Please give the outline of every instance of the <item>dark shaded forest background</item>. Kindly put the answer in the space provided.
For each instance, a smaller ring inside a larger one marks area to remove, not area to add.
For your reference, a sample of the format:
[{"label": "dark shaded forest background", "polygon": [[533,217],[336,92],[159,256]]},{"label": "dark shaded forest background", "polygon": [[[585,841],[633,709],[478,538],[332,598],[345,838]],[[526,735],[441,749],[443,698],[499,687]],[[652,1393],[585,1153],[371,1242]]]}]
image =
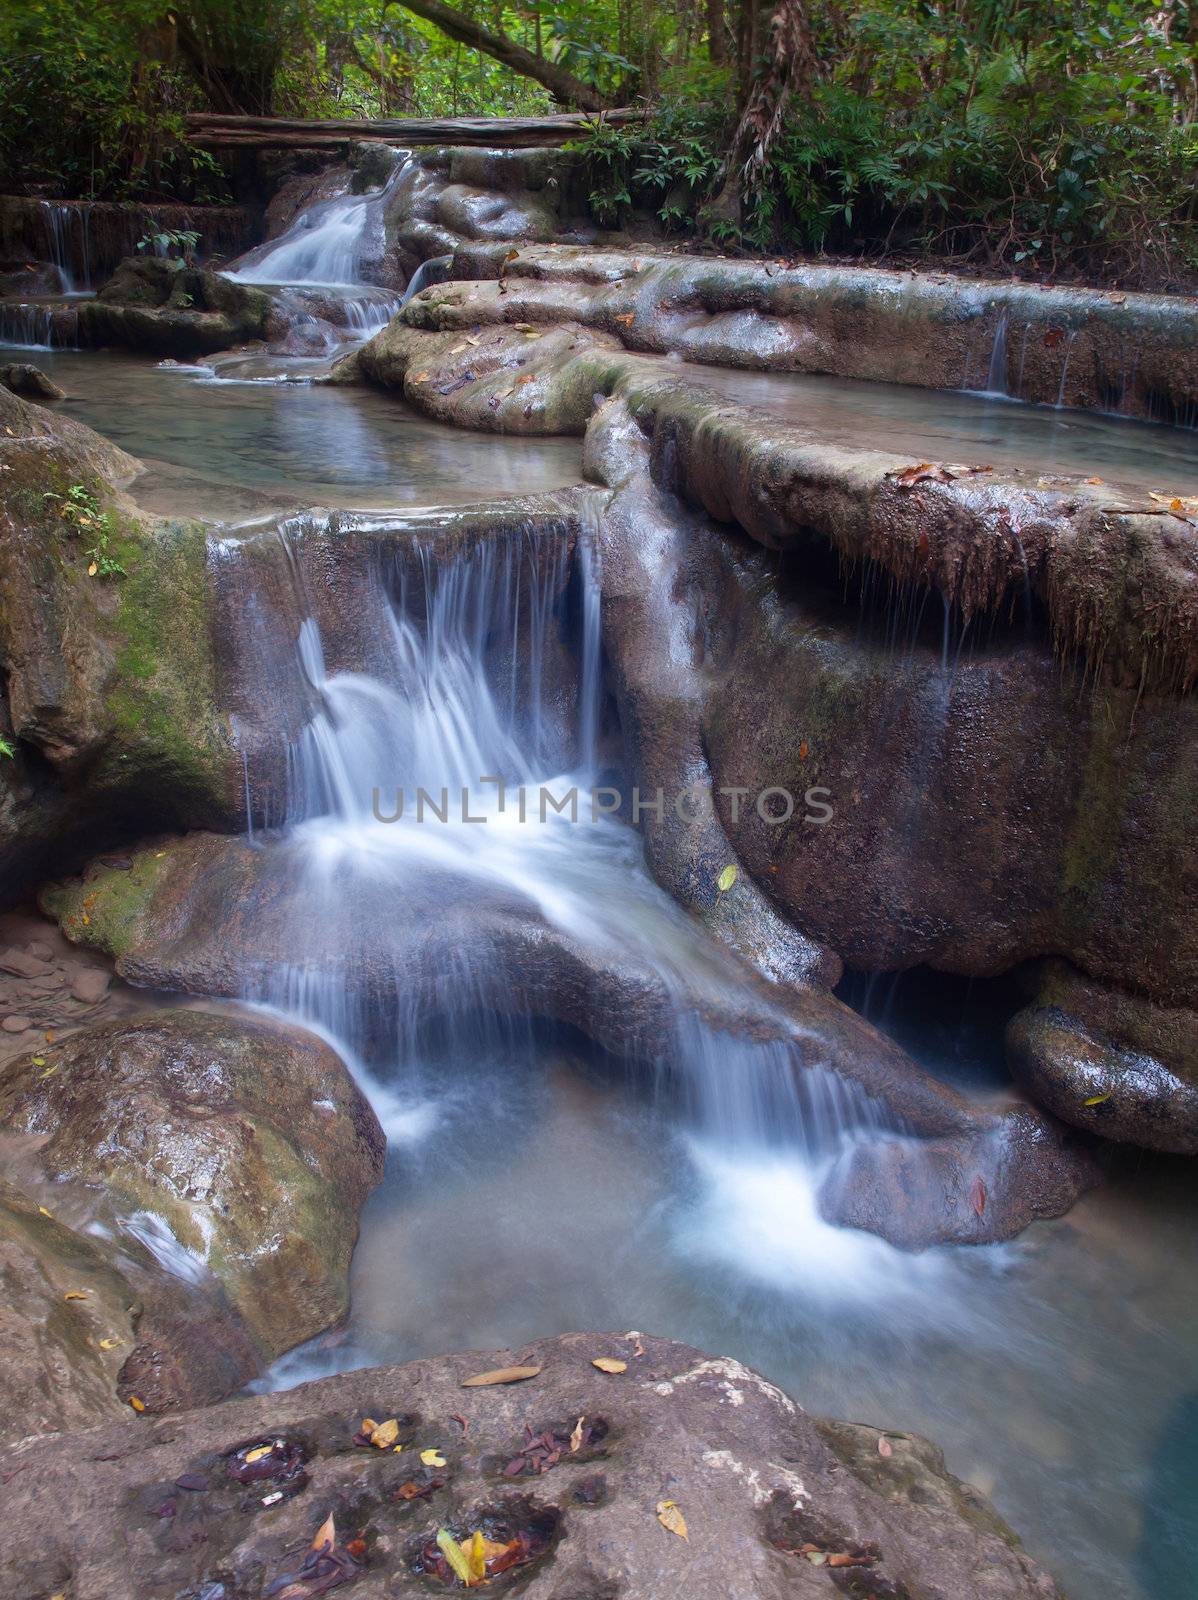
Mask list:
[{"label": "dark shaded forest background", "polygon": [[[667,237],[707,249],[935,261],[982,270],[1189,289],[1198,276],[1198,0],[1167,0],[1156,8],[1110,0],[618,0],[541,0],[540,4],[430,0],[187,0],[169,10],[153,0],[11,0],[0,19],[0,189],[56,197],[209,202],[230,198],[229,174],[219,159],[186,143],[183,118],[188,111],[315,117],[528,115],[571,107],[593,113],[595,125],[577,143],[586,160],[592,215],[605,228],[648,214]],[[638,107],[642,120],[616,125],[604,121],[603,108]]]}]

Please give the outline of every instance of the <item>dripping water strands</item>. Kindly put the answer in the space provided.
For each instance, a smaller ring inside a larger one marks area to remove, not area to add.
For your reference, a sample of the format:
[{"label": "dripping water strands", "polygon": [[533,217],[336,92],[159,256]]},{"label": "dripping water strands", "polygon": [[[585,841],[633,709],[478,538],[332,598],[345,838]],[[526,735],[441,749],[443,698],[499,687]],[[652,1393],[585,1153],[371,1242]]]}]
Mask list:
[{"label": "dripping water strands", "polygon": [[[397,1139],[421,1129],[464,1063],[491,1063],[503,1082],[534,1071],[547,1035],[567,1019],[588,1031],[587,991],[625,968],[662,999],[609,1033],[595,1058],[670,1111],[677,1138],[686,1130],[749,1163],[766,1148],[797,1167],[813,1190],[849,1141],[897,1129],[897,1121],[854,1084],[815,1063],[800,1068],[796,1040],[780,1019],[773,1041],[707,1019],[770,1004],[746,993],[743,973],[651,879],[642,859],[639,834],[615,817],[537,807],[538,792],[586,794],[600,773],[602,685],[596,491],[575,537],[529,528],[454,550],[450,541],[419,541],[375,563],[349,638],[335,635],[314,611],[304,583],[306,532],[284,526],[278,536],[296,618],[294,644],[269,670],[291,675],[311,712],[286,751],[286,796],[281,827],[255,835],[271,905],[287,899],[281,954],[248,977],[244,996],[312,1026],[337,1045]],[[527,971],[545,945],[568,948],[581,978],[582,1013],[558,1010],[558,968],[542,982]]]},{"label": "dripping water strands", "polygon": [[1009,394],[1007,376],[1009,312],[1004,306],[998,317],[986,380],[985,393],[1006,398]]}]

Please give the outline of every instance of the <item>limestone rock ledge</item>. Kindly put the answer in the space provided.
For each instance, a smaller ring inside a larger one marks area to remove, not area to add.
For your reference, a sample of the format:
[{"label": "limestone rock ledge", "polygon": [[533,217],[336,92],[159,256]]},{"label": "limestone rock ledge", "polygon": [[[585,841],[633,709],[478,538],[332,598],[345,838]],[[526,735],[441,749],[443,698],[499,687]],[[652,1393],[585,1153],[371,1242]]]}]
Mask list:
[{"label": "limestone rock ledge", "polygon": [[[498,1544],[518,1539],[522,1560],[493,1586],[516,1585],[529,1600],[726,1600],[826,1600],[837,1593],[876,1600],[1061,1600],[1060,1591],[978,1494],[949,1474],[937,1449],[918,1437],[877,1430],[811,1418],[777,1388],[734,1360],[709,1358],[688,1346],[636,1333],[576,1333],[509,1351],[451,1355],[369,1370],[151,1423],[136,1420],[7,1451],[0,1459],[10,1523],[0,1595],[13,1598],[68,1589],[74,1600],[257,1599],[270,1593],[314,1594],[339,1567],[358,1597],[417,1597],[446,1587],[435,1575],[439,1528],[464,1541],[479,1527]],[[525,1382],[462,1388],[463,1380],[511,1364],[537,1369]],[[364,1418],[395,1423],[395,1440],[385,1450],[354,1442]],[[540,1474],[525,1464],[526,1426],[555,1443]],[[318,1558],[308,1550],[330,1516],[332,1544]],[[626,1363],[626,1371],[606,1375],[591,1364],[599,1356]],[[686,1537],[666,1524],[681,1512]],[[445,1465],[423,1464],[428,1449]]]}]

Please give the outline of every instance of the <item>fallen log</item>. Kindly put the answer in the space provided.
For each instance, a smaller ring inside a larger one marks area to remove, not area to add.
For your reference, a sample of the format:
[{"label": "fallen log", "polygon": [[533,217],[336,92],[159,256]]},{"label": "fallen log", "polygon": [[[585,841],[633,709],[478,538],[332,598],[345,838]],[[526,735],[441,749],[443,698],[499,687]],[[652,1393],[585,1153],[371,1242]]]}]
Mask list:
[{"label": "fallen log", "polygon": [[[410,118],[358,120],[346,119],[313,120],[224,115],[217,113],[191,113],[186,118],[186,131],[191,144],[206,148],[253,147],[261,148],[316,147],[361,142],[382,142],[403,147],[443,145],[464,145],[491,148],[554,147],[585,134],[600,118],[585,113],[567,113],[542,117],[450,118],[432,119]],[[641,120],[642,111],[623,108],[602,113],[604,122],[623,125]]]}]

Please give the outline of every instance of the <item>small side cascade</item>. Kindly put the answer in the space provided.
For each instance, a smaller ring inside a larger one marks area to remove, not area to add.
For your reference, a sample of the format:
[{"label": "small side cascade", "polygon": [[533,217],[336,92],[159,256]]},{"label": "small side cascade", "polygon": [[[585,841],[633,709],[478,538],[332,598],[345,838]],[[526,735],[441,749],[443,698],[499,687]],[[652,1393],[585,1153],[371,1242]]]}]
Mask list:
[{"label": "small side cascade", "polygon": [[986,381],[986,392],[998,396],[1007,396],[1009,392],[1007,375],[1009,311],[1004,307],[999,316],[995,332]]}]

